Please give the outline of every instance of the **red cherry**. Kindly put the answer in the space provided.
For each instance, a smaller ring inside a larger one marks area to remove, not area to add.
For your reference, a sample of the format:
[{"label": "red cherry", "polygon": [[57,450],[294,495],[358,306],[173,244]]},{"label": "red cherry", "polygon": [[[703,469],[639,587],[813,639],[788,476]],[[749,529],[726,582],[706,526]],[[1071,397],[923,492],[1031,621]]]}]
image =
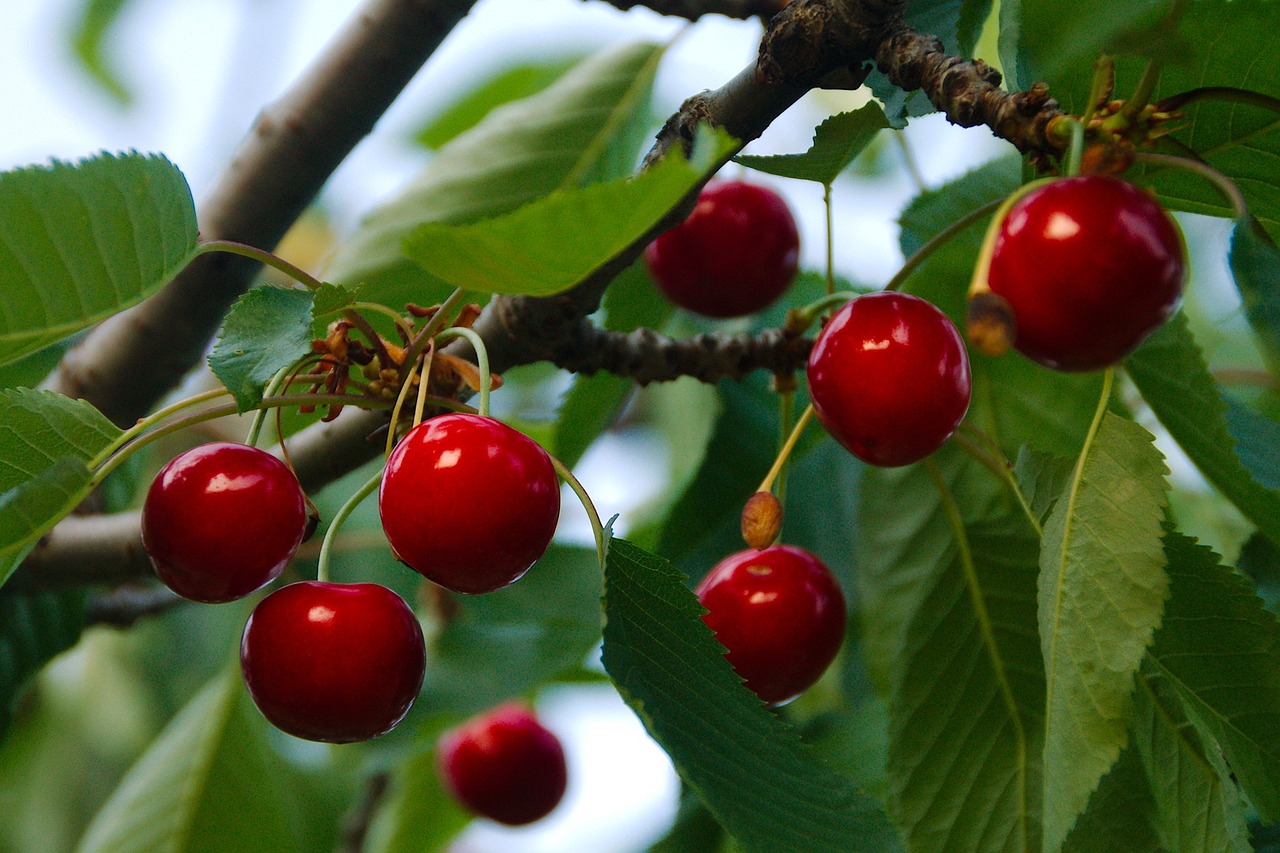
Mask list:
[{"label": "red cherry", "polygon": [[729,556],[716,565],[697,586],[695,593],[708,612],[702,617],[728,651],[726,657],[748,687],[767,703],[776,704],[792,699],[816,682],[834,659],[842,643],[846,624],[846,607],[840,587],[826,565],[809,551],[789,545],[776,545],[763,550],[748,549]]},{"label": "red cherry", "polygon": [[444,734],[437,744],[437,767],[448,790],[469,809],[478,815],[509,825],[523,825],[539,820],[554,810],[566,790],[567,772],[564,751],[557,736],[541,725],[530,710],[516,703],[509,703],[497,707]]},{"label": "red cherry", "polygon": [[274,580],[291,560],[303,538],[307,521],[305,500],[295,475],[278,459],[264,451],[242,444],[220,442],[203,445],[180,454],[163,468],[152,483],[145,500],[141,520],[142,543],[163,582],[181,596],[200,602],[225,602],[245,596]]},{"label": "red cherry", "polygon": [[1185,249],[1178,225],[1148,193],[1120,179],[1103,175],[1069,177],[1032,190],[1014,204],[1002,223],[993,246],[988,282],[991,290],[1008,301],[1016,322],[1014,347],[1029,358],[1051,368],[1068,371],[1089,371],[1117,363],[1171,316],[1179,303],[1186,275]]},{"label": "red cherry", "polygon": [[888,467],[906,465],[932,454],[951,436],[966,415],[971,393],[971,376],[967,353],[959,333],[944,314],[924,299],[896,292],[879,292],[851,299],[832,317],[818,337],[809,357],[807,372],[814,412],[830,434],[859,458],[871,464]]},{"label": "red cherry", "polygon": [[482,593],[502,588],[519,579],[544,553],[556,529],[560,506],[559,480],[548,455],[535,441],[495,419],[467,414],[447,414],[426,420],[408,432],[391,453],[380,487],[379,505],[384,532],[397,558],[436,583],[459,593]]},{"label": "red cherry", "polygon": [[241,644],[241,665],[246,686],[257,707],[272,724],[289,734],[310,740],[337,743],[367,740],[388,732],[405,717],[421,686],[425,670],[424,637],[415,614],[398,594],[378,584],[343,584],[310,581],[291,584],[273,592],[258,604],[245,626]]},{"label": "red cherry", "polygon": [[775,302],[795,278],[800,240],[795,221],[784,199],[768,188],[739,181],[712,181],[705,186],[692,213],[680,224],[659,235],[646,249],[645,258],[657,286],[673,304],[709,317],[726,318],[752,314]]}]

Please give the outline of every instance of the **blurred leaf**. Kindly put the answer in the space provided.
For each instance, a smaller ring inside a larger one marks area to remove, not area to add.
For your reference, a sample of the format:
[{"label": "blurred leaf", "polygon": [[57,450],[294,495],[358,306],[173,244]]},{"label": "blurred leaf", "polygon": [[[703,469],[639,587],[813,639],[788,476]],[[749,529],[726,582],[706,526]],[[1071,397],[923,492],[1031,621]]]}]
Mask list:
[{"label": "blurred leaf", "polygon": [[1245,315],[1253,329],[1269,364],[1275,369],[1280,369],[1280,251],[1270,239],[1258,232],[1258,226],[1251,220],[1237,221],[1232,234],[1229,258],[1230,267],[1243,302]]},{"label": "blurred leaf", "polygon": [[577,188],[559,189],[512,212],[480,222],[456,225],[430,221],[417,227],[405,238],[402,248],[407,257],[452,286],[479,292],[548,296],[574,286],[641,239],[704,178],[717,169],[738,143],[722,131],[700,132],[688,161],[678,149],[671,152],[658,164],[633,177]]},{"label": "blurred leaf", "polygon": [[437,149],[477,124],[493,109],[506,103],[523,99],[543,91],[570,69],[583,60],[583,55],[518,65],[501,71],[479,86],[456,100],[428,122],[413,135],[416,141],[428,148]]},{"label": "blurred leaf", "polygon": [[317,295],[311,291],[264,286],[247,291],[231,307],[208,359],[210,369],[233,395],[240,413],[251,410],[261,402],[266,384],[281,370],[291,365],[310,352],[313,306]]},{"label": "blurred leaf", "polygon": [[0,592],[0,740],[7,733],[14,704],[28,678],[54,657],[77,643],[84,625],[84,593],[80,589],[29,593]]},{"label": "blurred leaf", "polygon": [[876,804],[820,761],[791,729],[746,690],[723,656],[724,652],[700,617],[701,608],[681,577],[667,562],[623,540],[613,540],[606,570],[606,619],[603,661],[621,694],[673,760],[684,781],[697,791],[723,826],[750,851],[846,851],[852,849],[890,850],[899,847],[897,836]]},{"label": "blurred leaf", "polygon": [[902,634],[903,645],[890,696],[889,809],[912,850],[1032,850],[1040,848],[1040,798],[1045,689],[1039,643],[1034,630],[1036,615],[1035,573],[1040,541],[1023,518],[1015,518],[965,529],[966,546],[952,553],[930,584]]},{"label": "blurred leaf", "polygon": [[28,167],[0,173],[0,365],[34,352],[138,302],[172,278],[193,256],[197,235],[193,200],[182,173],[161,155],[105,154],[73,164],[58,162],[46,167]]},{"label": "blurred leaf", "polygon": [[1154,638],[1149,656],[1156,669],[1181,696],[1191,718],[1201,732],[1210,734],[1219,744],[1231,771],[1263,819],[1269,822],[1280,820],[1280,627],[1274,615],[1265,609],[1247,579],[1220,564],[1217,554],[1172,531],[1164,538],[1171,584],[1162,624]]},{"label": "blurred leaf", "polygon": [[815,130],[812,144],[806,153],[767,156],[739,155],[734,159],[738,164],[776,176],[813,181],[829,186],[842,171],[859,155],[881,130],[891,127],[879,103],[872,102],[855,111],[837,114],[826,119]]},{"label": "blurred leaf", "polygon": [[1132,714],[1133,678],[1161,615],[1168,582],[1160,536],[1166,489],[1164,459],[1152,443],[1152,436],[1135,423],[1105,412],[1095,437],[1085,448],[1073,478],[1045,524],[1040,564],[1038,613],[1046,679],[1044,831],[1046,849],[1058,849],[1091,795],[1126,743]]},{"label": "blurred leaf", "polygon": [[730,839],[703,802],[691,789],[683,787],[678,810],[671,829],[662,839],[648,848],[647,853],[707,853],[711,851],[723,851]]},{"label": "blurred leaf", "polygon": [[[26,389],[0,389],[0,554],[10,553],[44,533],[84,497],[89,478],[86,463],[123,434],[90,404],[51,392]],[[8,572],[0,575],[0,583],[8,579]]]},{"label": "blurred leaf", "polygon": [[[1228,415],[1228,404],[1217,388],[1183,316],[1179,314],[1154,333],[1125,363],[1127,372],[1156,416],[1208,480],[1250,520],[1275,541],[1280,542],[1280,493],[1265,484],[1276,480],[1273,450],[1260,447],[1261,453],[1249,452],[1249,460],[1263,471],[1261,483],[1244,465],[1244,445],[1238,445]],[[1240,429],[1245,420],[1237,412],[1235,429]],[[1247,440],[1255,434],[1245,428],[1240,434]]]},{"label": "blurred leaf", "polygon": [[1079,817],[1061,849],[1066,853],[1112,853],[1122,850],[1126,853],[1167,853],[1154,827],[1155,802],[1137,748],[1131,745],[1121,751],[1119,757],[1091,795],[1086,809]]},{"label": "blurred leaf", "polygon": [[1155,805],[1156,826],[1166,850],[1211,853],[1222,851],[1251,852],[1241,799],[1215,744],[1205,742],[1190,723],[1174,690],[1149,663],[1144,663],[1135,694],[1133,738],[1146,770]]},{"label": "blurred leaf", "polygon": [[71,36],[74,50],[84,68],[106,93],[123,106],[130,104],[133,99],[132,94],[121,79],[113,64],[104,54],[104,49],[109,45],[117,22],[129,4],[130,0],[82,0],[82,7]]},{"label": "blurred leaf", "polygon": [[[934,35],[942,40],[944,49],[950,55],[971,57],[983,26],[992,8],[992,0],[916,0],[907,6],[906,23],[920,32]],[[908,93],[890,84],[884,74],[873,69],[866,83],[882,103],[894,127],[903,127],[907,118],[925,115],[937,111],[920,90]]]},{"label": "blurred leaf", "polygon": [[0,367],[0,388],[24,387],[33,388],[38,387],[42,382],[57,366],[65,353],[76,338],[72,336]]},{"label": "blurred leaf", "polygon": [[252,705],[236,668],[228,668],[208,684],[172,721],[134,765],[89,826],[78,847],[78,853],[117,853],[223,851],[278,853],[304,850],[300,814],[287,769],[266,740],[267,723]]},{"label": "blurred leaf", "polygon": [[427,672],[418,704],[418,713],[463,715],[481,711],[509,697],[527,692],[565,672],[575,672],[600,640],[600,565],[594,550],[554,545],[520,582],[496,592],[473,596],[451,596],[449,602],[457,607],[440,636],[428,644]]},{"label": "blurred leaf", "polygon": [[604,51],[584,60],[539,94],[494,109],[476,126],[446,144],[402,194],[370,213],[355,236],[338,249],[327,270],[327,277],[350,286],[362,284],[361,298],[394,306],[410,301],[425,303],[441,301],[452,289],[403,256],[401,242],[414,228],[425,222],[466,223],[510,212],[557,189],[578,186],[631,174],[638,156],[653,78],[664,49],[650,44],[631,44]]},{"label": "blurred leaf", "polygon": [[436,755],[433,747],[416,751],[408,756],[392,771],[389,788],[372,820],[362,852],[367,853],[420,853],[447,849],[451,840],[473,819],[445,789],[436,766]]}]

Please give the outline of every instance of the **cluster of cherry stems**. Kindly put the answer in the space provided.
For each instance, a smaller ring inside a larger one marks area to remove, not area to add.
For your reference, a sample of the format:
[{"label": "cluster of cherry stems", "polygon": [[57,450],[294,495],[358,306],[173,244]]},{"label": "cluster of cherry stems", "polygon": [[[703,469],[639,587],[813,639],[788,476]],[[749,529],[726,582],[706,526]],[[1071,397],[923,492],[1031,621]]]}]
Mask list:
[{"label": "cluster of cherry stems", "polygon": [[[1186,275],[1185,252],[1177,225],[1149,194],[1116,177],[1090,175],[1033,183],[1009,199],[997,215],[973,281],[970,337],[980,347],[996,351],[1008,343],[1035,362],[1060,370],[1090,371],[1117,363],[1175,311]],[[395,557],[436,584],[463,595],[491,592],[517,581],[545,553],[556,528],[561,503],[557,469],[546,452],[527,436],[488,416],[450,412],[415,424],[392,449],[377,488],[382,525]],[[424,635],[413,611],[398,595],[381,585],[314,581],[289,584],[262,599],[244,627],[240,658],[247,690],[267,720],[301,739],[340,743],[383,735],[404,718],[420,689],[425,671]],[[958,429],[968,410],[972,380],[965,343],[946,315],[922,298],[887,290],[850,298],[824,322],[807,364],[812,411],[833,437],[865,463],[889,467],[911,464],[932,454]],[[246,596],[274,580],[294,556],[308,527],[305,496],[291,470],[275,457],[250,445],[214,442],[182,453],[159,472],[144,502],[142,540],[161,579],[178,594],[200,602],[223,602]],[[745,685],[771,706],[785,703],[817,682],[844,641],[846,606],[838,583],[823,562],[805,549],[777,543],[782,516],[767,479],[744,513],[744,536],[752,547],[727,557],[710,571],[695,590],[709,624]],[[645,257],[656,284],[673,303],[709,317],[734,317],[755,313],[780,298],[796,274],[798,234],[791,212],[772,190],[739,181],[714,181],[705,187],[691,216],[650,244]],[[436,755],[446,786],[473,812],[511,825],[537,821],[555,808],[566,787],[566,762],[560,742],[524,705],[509,702],[443,736]],[[834,297],[812,308],[814,316],[837,303]]]}]

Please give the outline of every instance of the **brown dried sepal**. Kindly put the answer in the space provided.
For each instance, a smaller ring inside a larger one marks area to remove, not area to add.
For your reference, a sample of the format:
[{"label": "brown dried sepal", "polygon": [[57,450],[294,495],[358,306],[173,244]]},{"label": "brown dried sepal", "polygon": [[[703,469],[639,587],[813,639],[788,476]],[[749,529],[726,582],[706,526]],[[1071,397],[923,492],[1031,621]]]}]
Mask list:
[{"label": "brown dried sepal", "polygon": [[1016,333],[1016,323],[1010,304],[1000,295],[987,291],[972,295],[969,299],[966,332],[970,343],[977,349],[987,355],[997,356],[1007,352],[1014,342]]},{"label": "brown dried sepal", "polygon": [[745,502],[741,517],[741,533],[747,545],[758,550],[762,550],[772,545],[777,539],[781,530],[783,518],[783,507],[771,491],[757,491]]}]

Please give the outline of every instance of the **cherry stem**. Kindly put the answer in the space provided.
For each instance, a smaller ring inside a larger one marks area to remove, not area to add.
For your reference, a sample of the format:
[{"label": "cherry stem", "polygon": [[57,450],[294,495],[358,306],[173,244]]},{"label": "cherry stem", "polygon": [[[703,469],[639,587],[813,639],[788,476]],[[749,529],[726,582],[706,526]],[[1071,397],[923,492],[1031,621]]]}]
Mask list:
[{"label": "cherry stem", "polygon": [[401,373],[406,376],[410,365],[415,363],[424,351],[427,344],[440,330],[448,320],[449,316],[458,304],[465,297],[466,291],[460,288],[454,290],[445,300],[412,340],[407,348],[405,364],[401,367]]},{"label": "cherry stem", "polygon": [[436,347],[434,341],[428,346],[423,358],[415,404],[413,423],[414,427],[422,422],[425,408],[425,403],[428,396],[428,390]]},{"label": "cherry stem", "polygon": [[1066,164],[1065,175],[1069,177],[1078,175],[1080,171],[1084,147],[1085,127],[1081,121],[1070,116],[1063,119],[1070,131],[1071,137]]},{"label": "cherry stem", "polygon": [[811,403],[804,409],[779,452],[772,466],[758,487],[756,491],[771,491],[774,482],[778,477],[797,442],[813,415],[813,407]]},{"label": "cherry stem", "polygon": [[1000,207],[1003,201],[998,199],[987,203],[972,211],[949,225],[927,241],[909,257],[885,286],[884,291],[898,291],[910,276],[924,263],[932,253],[959,233]]},{"label": "cherry stem", "polygon": [[[780,433],[779,437],[780,449],[785,447],[792,431],[795,405],[795,395],[793,391],[787,391],[779,394],[780,400]],[[787,475],[788,469],[785,465],[779,470],[776,480],[776,490],[775,495],[780,505],[785,506],[787,487]]]},{"label": "cherry stem", "polygon": [[786,325],[788,329],[793,329],[800,333],[806,329],[821,315],[831,308],[839,306],[863,294],[856,291],[838,291],[822,297],[798,309],[794,309],[789,313]]},{"label": "cherry stem", "polygon": [[582,505],[588,517],[594,537],[601,568],[605,565],[607,554],[607,545],[604,533],[604,527],[596,508],[587,491],[573,473],[555,456],[548,454],[551,462],[557,473],[572,489]]},{"label": "cherry stem", "polygon": [[1200,161],[1172,155],[1144,152],[1140,152],[1135,155],[1135,161],[1147,165],[1179,168],[1196,173],[1213,184],[1222,196],[1229,202],[1237,219],[1246,219],[1249,215],[1247,202],[1237,186],[1227,175]]},{"label": "cherry stem", "polygon": [[1109,55],[1102,55],[1095,64],[1095,73],[1092,81],[1090,93],[1085,112],[1080,120],[1083,126],[1087,126],[1093,118],[1098,108],[1109,100],[1114,84],[1114,59]]},{"label": "cherry stem", "polygon": [[453,338],[461,337],[467,340],[472,346],[476,354],[480,377],[478,412],[483,417],[487,417],[489,413],[489,400],[491,391],[492,379],[486,345],[480,335],[471,329],[463,327],[453,327],[440,332],[435,336],[437,341],[442,343]]},{"label": "cherry stem", "polygon": [[138,421],[135,425],[124,431],[121,435],[87,463],[87,467],[91,470],[95,469],[123,447],[162,421],[183,410],[231,394],[225,387],[200,393],[176,402]]},{"label": "cherry stem", "polygon": [[411,330],[402,316],[387,306],[377,303],[361,301],[354,302],[351,308],[361,311],[367,311],[382,314],[392,320],[405,336],[407,341],[412,338]]},{"label": "cherry stem", "polygon": [[826,278],[827,292],[829,296],[835,293],[834,266],[834,252],[833,248],[834,236],[833,211],[831,197],[831,184],[823,184],[826,234]]},{"label": "cherry stem", "polygon": [[320,548],[317,569],[317,581],[324,583],[330,583],[330,561],[338,531],[349,515],[379,486],[385,469],[381,466],[377,473],[356,490],[335,514],[326,532]]},{"label": "cherry stem", "polygon": [[1026,194],[1036,188],[1057,178],[1044,178],[1024,184],[1004,199],[990,203],[979,210],[985,212],[988,207],[995,207],[995,212],[987,229],[974,270],[968,292],[971,298],[977,294],[990,292],[988,281],[994,244],[999,233],[1001,225],[1009,210]]},{"label": "cherry stem", "polygon": [[1201,87],[1178,94],[1162,100],[1156,105],[1158,110],[1165,112],[1173,111],[1195,102],[1205,100],[1213,100],[1250,105],[1280,113],[1280,99],[1260,92],[1232,87]]},{"label": "cherry stem", "polygon": [[391,414],[390,422],[384,455],[389,458],[396,442],[397,426],[400,420],[401,413],[414,377],[417,373],[419,365],[416,361],[411,367],[408,374],[404,379],[397,395]]},{"label": "cherry stem", "polygon": [[[142,435],[132,430],[134,440],[128,443],[118,439],[113,450],[109,449],[99,454],[88,466],[94,472],[89,485],[95,488],[116,468],[138,450],[165,436],[197,424],[239,413],[237,405],[233,403],[212,407],[174,421]],[[256,408],[273,408],[330,403],[358,406],[366,408],[387,408],[385,401],[375,400],[363,396],[336,394],[295,394],[263,399]],[[203,395],[198,395],[185,402],[189,405]]]},{"label": "cherry stem", "polygon": [[[264,389],[263,398],[276,395],[282,386],[286,384],[293,371],[297,369],[299,362],[295,362],[277,372]],[[244,443],[251,447],[256,447],[268,410],[264,408],[255,411]],[[304,362],[309,356],[299,360]]]},{"label": "cherry stem", "polygon": [[1163,68],[1163,62],[1153,59],[1148,61],[1131,97],[1125,102],[1120,113],[1127,127],[1148,104],[1157,85]]},{"label": "cherry stem", "polygon": [[308,272],[272,253],[246,244],[228,240],[212,240],[199,243],[196,248],[196,256],[216,251],[237,255],[254,260],[278,270],[314,291],[320,289],[322,283]]}]

